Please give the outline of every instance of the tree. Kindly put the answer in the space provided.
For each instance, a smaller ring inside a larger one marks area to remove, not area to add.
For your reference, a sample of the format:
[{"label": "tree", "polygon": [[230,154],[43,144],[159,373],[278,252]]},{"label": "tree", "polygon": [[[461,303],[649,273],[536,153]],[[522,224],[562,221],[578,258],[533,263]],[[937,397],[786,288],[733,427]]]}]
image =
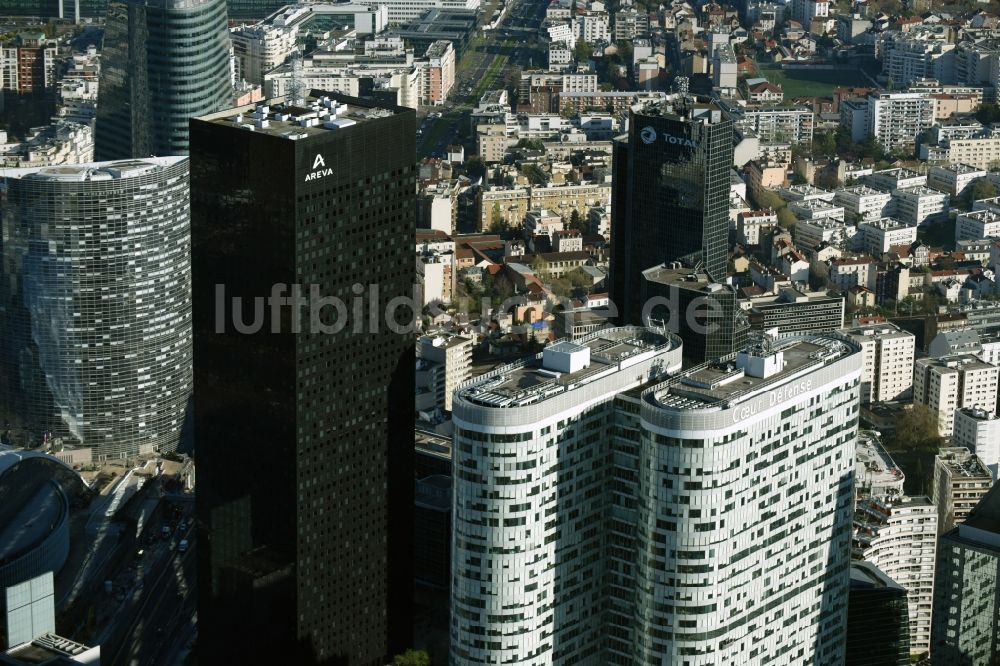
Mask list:
[{"label": "tree", "polygon": [[393,666],[430,666],[431,661],[427,652],[423,650],[408,649],[403,653],[395,656],[393,662]]},{"label": "tree", "polygon": [[758,208],[771,208],[769,209],[777,210],[785,207],[786,203],[777,193],[766,190],[763,190],[755,197]]},{"label": "tree", "polygon": [[587,62],[593,55],[593,47],[587,42],[583,40],[578,40],[574,48],[574,56],[577,62]]},{"label": "tree", "polygon": [[967,190],[969,194],[967,207],[971,209],[973,202],[984,199],[992,198],[998,196],[998,191],[996,186],[987,178],[978,178],[973,183],[971,187]]},{"label": "tree", "polygon": [[982,103],[979,107],[975,115],[979,121],[985,124],[1000,122],[1000,105],[993,103]]},{"label": "tree", "polygon": [[548,262],[539,255],[536,255],[533,260],[531,266],[532,272],[540,279],[544,281],[548,280],[550,274]]},{"label": "tree", "polygon": [[897,416],[894,422],[895,429],[892,436],[893,448],[910,451],[919,455],[935,455],[943,441],[939,433],[936,414],[926,405],[919,403],[914,403],[912,409],[904,411]]},{"label": "tree", "polygon": [[778,208],[777,215],[778,223],[783,229],[790,230],[794,227],[797,220],[794,214],[786,207]]},{"label": "tree", "polygon": [[503,214],[499,203],[495,202],[493,206],[491,220],[489,228],[490,233],[501,233],[509,228],[509,225]]},{"label": "tree", "polygon": [[830,284],[829,275],[829,268],[824,262],[813,259],[810,264],[808,281],[810,286],[813,290],[828,288]]},{"label": "tree", "polygon": [[480,156],[472,156],[464,163],[466,174],[472,181],[474,181],[485,176],[487,167]]},{"label": "tree", "polygon": [[578,230],[582,233],[586,233],[585,223],[581,215],[577,209],[573,209],[571,213],[568,228]]}]

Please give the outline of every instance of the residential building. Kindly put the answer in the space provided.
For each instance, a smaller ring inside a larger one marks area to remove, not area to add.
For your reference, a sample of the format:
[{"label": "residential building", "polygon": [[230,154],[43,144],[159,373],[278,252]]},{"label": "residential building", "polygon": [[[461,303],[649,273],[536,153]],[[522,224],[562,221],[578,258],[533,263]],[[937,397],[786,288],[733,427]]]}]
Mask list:
[{"label": "residential building", "polygon": [[232,29],[230,34],[233,50],[236,77],[253,84],[263,85],[265,74],[282,64],[292,53],[296,46],[298,31],[295,27],[284,25],[262,24],[240,25]]},{"label": "residential building", "polygon": [[955,235],[955,241],[1000,238],[1000,210],[991,207],[967,212],[959,212],[956,218]]},{"label": "residential building", "polygon": [[13,39],[0,45],[0,95],[4,91],[20,95],[41,94],[55,87],[58,52],[58,41],[47,38],[43,32],[20,32]]},{"label": "residential building", "polygon": [[752,246],[756,246],[760,244],[764,234],[777,224],[777,214],[772,210],[755,210],[739,213],[737,217],[737,235],[739,242]]},{"label": "residential building", "polygon": [[[191,120],[191,196],[195,372],[194,427],[198,471],[199,651],[208,662],[383,664],[412,644],[411,596],[398,591],[412,588],[414,370],[413,305],[416,172],[414,113],[410,109],[314,91],[296,100],[276,98]],[[240,314],[255,302],[255,317]],[[226,442],[239,442],[238,456]]]},{"label": "residential building", "polygon": [[643,283],[643,271],[670,261],[678,261],[693,266],[700,263],[714,281],[724,280],[728,255],[730,169],[732,165],[732,123],[714,102],[698,101],[689,96],[677,95],[661,102],[636,105],[630,112],[628,137],[614,142],[614,186],[612,194],[612,226],[611,288],[612,300],[619,306],[622,321],[636,323],[641,319],[642,304],[639,299]]},{"label": "residential building", "polygon": [[915,361],[913,391],[914,401],[926,405],[936,414],[940,436],[950,436],[953,430],[954,412],[957,409],[996,404],[1000,368],[986,363],[971,354],[956,354],[937,358],[922,358]]},{"label": "residential building", "polygon": [[909,398],[912,392],[915,346],[915,335],[889,322],[885,323],[854,326],[844,329],[844,333],[853,343],[861,348],[863,357],[861,391],[861,403],[895,401]]},{"label": "residential building", "polygon": [[810,108],[803,106],[791,106],[768,104],[749,104],[744,106],[719,102],[732,116],[737,130],[742,134],[751,133],[757,136],[762,144],[812,144],[815,122],[814,113]]},{"label": "residential building", "polygon": [[189,119],[220,110],[231,104],[233,93],[230,59],[230,44],[225,4],[214,0],[167,0],[161,3],[148,4],[140,0],[110,0],[103,42],[100,86],[95,133],[95,153],[98,160],[119,159],[157,155],[182,155],[188,152]]},{"label": "residential building", "polygon": [[455,51],[450,41],[439,40],[428,47],[423,59],[417,62],[423,78],[422,87],[423,93],[421,97],[422,104],[439,105],[445,102],[455,82]]},{"label": "residential building", "polygon": [[971,186],[974,181],[987,175],[987,171],[967,164],[959,163],[952,163],[942,165],[932,166],[929,171],[927,183],[928,187],[947,193],[953,197],[959,196],[965,193],[966,189]]},{"label": "residential building", "polygon": [[993,479],[990,471],[976,454],[963,447],[942,447],[935,457],[934,476],[932,489],[934,501],[939,515],[940,533],[944,533],[963,521],[980,499],[992,486]]},{"label": "residential building", "polygon": [[915,139],[934,124],[934,101],[925,93],[876,92],[869,95],[867,102],[868,130],[867,135],[876,137],[885,151],[891,152],[899,150],[913,150]]},{"label": "residential building", "polygon": [[885,191],[894,192],[898,190],[919,187],[927,185],[927,176],[905,168],[897,167],[873,172],[866,177],[867,181],[874,187]]},{"label": "residential building", "polygon": [[880,440],[877,432],[862,429],[858,435],[855,460],[855,495],[857,499],[873,498],[882,499],[897,499],[904,495],[905,475],[886,450]]},{"label": "residential building", "polygon": [[25,422],[33,445],[41,445],[45,432],[91,448],[94,461],[128,458],[157,451],[174,452],[182,440],[192,388],[192,348],[190,235],[188,161],[180,157],[4,170],[0,286],[0,336],[5,342],[0,352],[0,400]]},{"label": "residential building", "polygon": [[952,446],[966,448],[978,458],[988,470],[995,484],[998,478],[998,467],[1000,467],[1000,419],[993,410],[981,407],[956,409],[954,417],[954,428],[951,442]]},{"label": "residential building", "polygon": [[941,536],[939,542],[935,580],[934,621],[932,636],[932,652],[936,663],[949,665],[994,663],[1000,660],[1000,633],[996,629],[1000,624],[1000,522],[1000,484],[980,501],[963,523]]},{"label": "residential building", "polygon": [[869,219],[858,224],[857,228],[861,249],[865,252],[877,257],[889,252],[891,247],[909,246],[917,241],[917,233],[918,225],[913,222],[906,222],[890,217],[878,219]]},{"label": "residential building", "polygon": [[900,189],[896,189],[892,192],[895,208],[894,217],[904,222],[914,223],[920,226],[947,216],[949,209],[949,194],[921,186]]},{"label": "residential building", "polygon": [[875,263],[871,258],[865,257],[833,259],[829,265],[829,278],[831,283],[842,291],[846,291],[852,287],[859,285],[871,289],[875,280]]},{"label": "residential building", "polygon": [[445,377],[443,403],[443,410],[452,411],[453,392],[471,376],[472,353],[474,345],[473,339],[468,337],[440,332],[435,332],[424,336],[419,339],[417,347],[417,357],[441,365],[445,368]]},{"label": "residential building", "polygon": [[907,590],[907,603],[909,619],[909,646],[911,654],[927,653],[931,639],[934,573],[938,525],[937,507],[926,497],[897,496],[892,498],[871,497],[858,500],[854,516],[853,556],[871,563]]},{"label": "residential building", "polygon": [[857,185],[837,190],[832,201],[845,209],[845,218],[854,223],[867,219],[878,219],[890,215],[893,211],[892,195],[888,192],[863,185]]},{"label": "residential building", "polygon": [[910,663],[908,603],[906,590],[870,562],[854,561],[851,565],[851,576],[847,618],[846,663],[859,666],[905,666]]},{"label": "residential building", "polygon": [[792,203],[795,207],[794,212],[801,217],[796,224],[793,231],[796,246],[805,250],[810,251],[822,244],[834,245],[843,250],[853,244],[853,240],[857,230],[855,226],[845,223],[843,219],[843,209],[824,202],[812,201]]}]

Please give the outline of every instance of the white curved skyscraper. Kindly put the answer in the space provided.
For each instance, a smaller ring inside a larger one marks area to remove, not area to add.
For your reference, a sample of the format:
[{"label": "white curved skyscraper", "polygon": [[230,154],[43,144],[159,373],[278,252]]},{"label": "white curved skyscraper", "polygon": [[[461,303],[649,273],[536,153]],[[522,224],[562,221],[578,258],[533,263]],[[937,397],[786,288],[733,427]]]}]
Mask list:
[{"label": "white curved skyscraper", "polygon": [[608,472],[608,446],[614,424],[614,398],[619,394],[681,367],[680,342],[634,326],[598,331],[573,343],[563,341],[550,346],[541,354],[476,378],[456,391],[453,405],[454,435],[454,545],[452,557],[451,662],[454,666],[469,664],[601,664],[603,630],[602,599],[605,494]]},{"label": "white curved skyscraper", "polygon": [[0,177],[4,192],[0,249],[0,396],[36,441],[47,432],[96,448],[95,457],[121,457],[149,450],[173,451],[178,446],[191,389],[190,221],[187,158],[177,157],[2,171]]},{"label": "white curved skyscraper", "polygon": [[802,665],[844,662],[861,362],[859,347],[828,335],[755,342],[753,348],[660,380],[679,369],[680,345],[641,328],[601,330],[576,343],[556,342],[538,357],[500,368],[459,388],[454,397],[454,507],[451,663],[547,665],[734,664]]}]

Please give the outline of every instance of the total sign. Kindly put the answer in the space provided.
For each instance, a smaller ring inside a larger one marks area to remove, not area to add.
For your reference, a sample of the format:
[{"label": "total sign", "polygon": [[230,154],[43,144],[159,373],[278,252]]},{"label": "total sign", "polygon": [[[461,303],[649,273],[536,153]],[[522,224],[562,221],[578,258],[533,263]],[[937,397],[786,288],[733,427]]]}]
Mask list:
[{"label": "total sign", "polygon": [[317,153],[314,158],[311,171],[305,175],[304,179],[305,183],[311,181],[334,174],[332,168],[327,168],[322,154]]},{"label": "total sign", "polygon": [[[697,148],[697,144],[693,140],[668,134],[662,134],[663,141],[672,145],[679,145],[691,148]],[[650,126],[646,126],[640,130],[639,135],[642,142],[648,145],[656,142],[658,136],[656,130]]]}]

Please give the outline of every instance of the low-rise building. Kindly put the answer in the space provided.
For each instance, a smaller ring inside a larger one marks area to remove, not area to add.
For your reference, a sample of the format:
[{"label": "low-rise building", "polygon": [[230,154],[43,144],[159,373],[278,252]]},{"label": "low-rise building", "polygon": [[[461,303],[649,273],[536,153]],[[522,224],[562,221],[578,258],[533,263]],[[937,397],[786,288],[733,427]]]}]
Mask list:
[{"label": "low-rise building", "polygon": [[956,218],[955,241],[972,241],[991,238],[1000,238],[1000,210],[989,208],[959,213]]},{"label": "low-rise building", "polygon": [[906,168],[898,167],[876,171],[867,176],[868,182],[874,187],[891,192],[897,190],[927,185],[927,176]]},{"label": "low-rise building", "polygon": [[891,214],[894,206],[890,192],[863,185],[856,185],[851,187],[841,189],[836,191],[833,201],[844,208],[848,220],[855,222],[866,219],[878,219]]},{"label": "low-rise building", "polygon": [[987,171],[967,164],[954,163],[934,166],[930,168],[927,179],[928,187],[947,193],[953,197],[963,194],[967,188],[971,186],[974,181],[987,175]]},{"label": "low-rise building", "polygon": [[860,222],[857,228],[861,248],[866,252],[875,256],[880,256],[889,251],[891,247],[903,245],[908,246],[917,241],[917,223],[907,222],[893,218],[882,218]]},{"label": "low-rise building", "polygon": [[896,205],[894,215],[897,219],[921,225],[947,216],[949,208],[949,194],[924,186],[917,186],[893,190],[892,195]]}]

